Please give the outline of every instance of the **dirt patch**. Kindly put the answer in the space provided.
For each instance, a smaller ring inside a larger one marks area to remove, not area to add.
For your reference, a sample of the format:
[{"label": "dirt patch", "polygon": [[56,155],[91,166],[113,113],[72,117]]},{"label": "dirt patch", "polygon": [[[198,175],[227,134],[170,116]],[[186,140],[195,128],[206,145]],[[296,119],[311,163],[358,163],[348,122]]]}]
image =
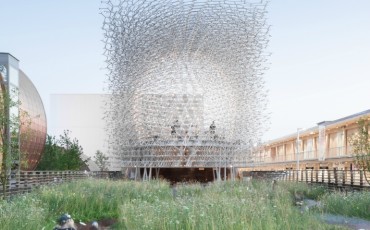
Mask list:
[{"label": "dirt patch", "polygon": [[115,219],[104,219],[102,220],[96,221],[98,224],[98,228],[96,228],[91,224],[95,221],[91,221],[87,223],[85,224],[87,225],[83,225],[79,223],[76,223],[78,230],[98,230],[96,229],[102,230],[106,230],[110,229],[110,227],[116,223],[117,223],[117,220]]}]

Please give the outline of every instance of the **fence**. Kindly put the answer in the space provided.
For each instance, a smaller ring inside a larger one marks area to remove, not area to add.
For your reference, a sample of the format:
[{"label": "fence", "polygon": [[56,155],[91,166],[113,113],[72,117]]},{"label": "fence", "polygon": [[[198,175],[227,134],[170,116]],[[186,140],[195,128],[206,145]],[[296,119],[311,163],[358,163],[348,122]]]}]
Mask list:
[{"label": "fence", "polygon": [[293,181],[311,183],[316,183],[327,184],[328,186],[339,187],[367,188],[368,190],[370,187],[370,185],[367,180],[370,180],[370,173],[362,170],[333,170],[322,169],[318,170],[292,170],[281,172],[276,179],[286,181]]},{"label": "fence", "polygon": [[[100,178],[109,178],[109,172],[95,172],[73,171],[21,171],[21,172],[14,174],[10,176],[9,182],[6,187],[6,196],[16,195],[17,194],[29,192],[33,189],[39,187],[43,185],[49,185],[58,184],[75,180],[84,179],[89,177]],[[2,185],[0,182],[0,193],[2,196],[3,192]]]}]

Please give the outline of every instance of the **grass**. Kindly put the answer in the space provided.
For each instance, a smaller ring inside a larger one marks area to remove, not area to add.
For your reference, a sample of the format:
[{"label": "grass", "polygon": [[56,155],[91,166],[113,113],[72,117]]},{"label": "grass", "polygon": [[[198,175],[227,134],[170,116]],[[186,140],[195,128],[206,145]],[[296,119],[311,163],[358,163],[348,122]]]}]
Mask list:
[{"label": "grass", "polygon": [[63,213],[67,212],[72,215],[75,221],[81,221],[86,222],[108,218],[113,218],[119,220],[116,229],[242,229],[340,229],[334,226],[327,225],[317,220],[315,213],[309,212],[300,213],[298,208],[294,207],[291,192],[298,189],[306,190],[300,185],[279,183],[275,190],[272,190],[271,182],[253,181],[249,183],[235,182],[216,183],[205,186],[199,184],[181,185],[176,188],[177,197],[173,198],[173,192],[168,183],[163,181],[140,182],[96,180],[90,179],[49,187],[43,187],[29,194],[18,196],[9,201],[0,201],[0,223],[1,229],[51,229],[55,224],[55,220]]},{"label": "grass", "polygon": [[327,193],[322,197],[321,201],[323,205],[323,210],[327,212],[348,216],[354,217],[358,217],[370,220],[370,191],[363,191],[361,192],[352,192],[347,194],[342,192]]},{"label": "grass", "polygon": [[326,187],[319,185],[312,185],[304,183],[286,182],[279,182],[281,185],[282,186],[292,194],[297,193],[303,194],[305,198],[317,200],[320,200],[328,191]]}]

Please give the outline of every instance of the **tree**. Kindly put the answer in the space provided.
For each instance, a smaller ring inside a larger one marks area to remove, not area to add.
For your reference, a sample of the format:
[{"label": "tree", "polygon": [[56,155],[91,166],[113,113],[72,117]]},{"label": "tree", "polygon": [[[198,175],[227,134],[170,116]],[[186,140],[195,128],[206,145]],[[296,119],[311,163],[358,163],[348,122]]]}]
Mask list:
[{"label": "tree", "polygon": [[[20,156],[19,143],[20,117],[21,112],[17,112],[20,104],[19,100],[15,100],[14,98],[18,98],[17,96],[18,92],[15,88],[9,91],[2,76],[0,72],[0,140],[0,158],[1,162],[0,169],[0,182],[2,185],[2,189],[3,193],[2,198],[5,198],[7,184],[9,183],[9,179],[11,170],[14,166],[15,161],[18,161],[17,164],[20,164],[21,158]],[[23,113],[26,115],[28,113]]]},{"label": "tree", "polygon": [[358,122],[358,132],[350,138],[350,145],[351,143],[353,150],[354,155],[355,153],[356,161],[357,165],[364,171],[365,178],[368,183],[370,183],[370,179],[367,174],[370,173],[370,141],[369,130],[370,122],[365,118],[361,118]]},{"label": "tree", "polygon": [[95,161],[94,161],[97,165],[101,171],[106,171],[108,170],[109,162],[108,164],[109,157],[105,156],[105,154],[99,150],[97,150],[94,157],[95,159]]},{"label": "tree", "polygon": [[83,150],[76,138],[72,139],[70,137],[70,131],[66,130],[59,137],[59,139],[57,139],[53,136],[48,135],[43,153],[40,161],[36,169],[37,170],[79,170],[84,167],[89,159],[82,160],[81,155],[83,154]]}]

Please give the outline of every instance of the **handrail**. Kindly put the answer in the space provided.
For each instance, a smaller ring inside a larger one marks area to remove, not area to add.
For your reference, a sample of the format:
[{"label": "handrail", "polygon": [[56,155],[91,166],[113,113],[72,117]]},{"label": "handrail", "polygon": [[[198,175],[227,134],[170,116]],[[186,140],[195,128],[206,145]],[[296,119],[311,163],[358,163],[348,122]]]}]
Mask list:
[{"label": "handrail", "polygon": [[[30,192],[33,189],[45,185],[54,185],[81,179],[85,179],[89,177],[98,178],[109,178],[109,172],[101,171],[96,172],[78,171],[19,171],[21,172],[11,174],[8,183],[6,187],[6,197],[18,194]],[[0,195],[4,194],[3,193],[2,187],[0,187]]]},{"label": "handrail", "polygon": [[311,183],[322,183],[338,187],[343,187],[350,186],[355,187],[370,188],[370,185],[366,178],[370,179],[370,172],[362,170],[336,170],[321,169],[317,170],[297,170],[277,171],[280,172],[278,180],[287,181],[291,181]]}]

